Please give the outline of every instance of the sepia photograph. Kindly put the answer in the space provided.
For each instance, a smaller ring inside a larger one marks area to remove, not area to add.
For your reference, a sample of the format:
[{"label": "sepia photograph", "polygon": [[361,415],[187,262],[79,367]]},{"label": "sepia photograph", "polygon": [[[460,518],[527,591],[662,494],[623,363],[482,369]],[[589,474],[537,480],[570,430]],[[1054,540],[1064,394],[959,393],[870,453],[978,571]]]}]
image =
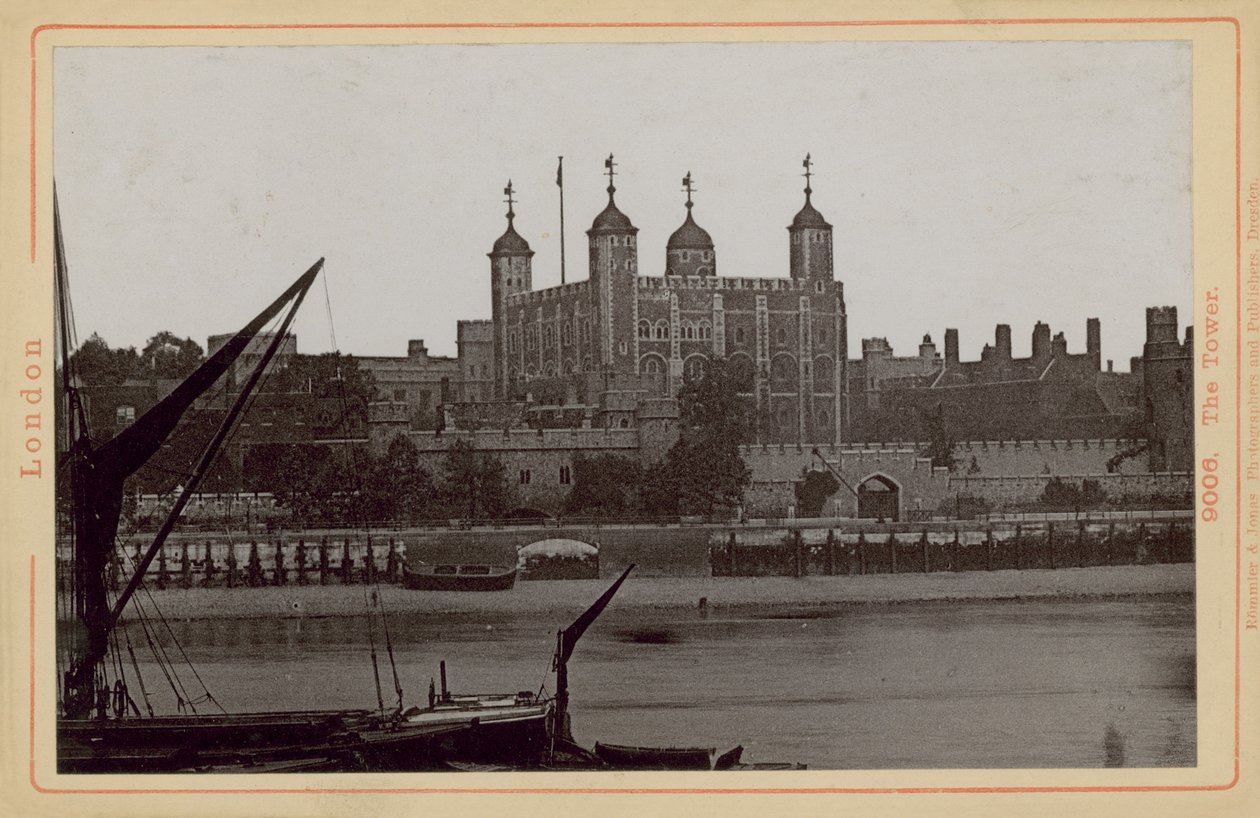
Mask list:
[{"label": "sepia photograph", "polygon": [[56,47],[50,67],[53,207],[34,228],[54,247],[55,469],[56,563],[56,772],[66,774],[452,772],[746,771],[771,787],[784,770],[1195,768],[1201,751],[1196,626],[1195,359],[1191,44],[1181,39]]}]

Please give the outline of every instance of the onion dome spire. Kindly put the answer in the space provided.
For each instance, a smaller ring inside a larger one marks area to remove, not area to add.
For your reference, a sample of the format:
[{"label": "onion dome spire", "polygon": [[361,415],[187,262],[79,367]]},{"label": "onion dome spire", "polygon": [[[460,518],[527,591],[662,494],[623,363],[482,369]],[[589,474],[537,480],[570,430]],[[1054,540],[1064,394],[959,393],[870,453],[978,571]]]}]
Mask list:
[{"label": "onion dome spire", "polygon": [[791,227],[796,228],[812,227],[821,228],[829,228],[830,226],[825,219],[813,206],[811,200],[812,188],[810,182],[812,174],[812,163],[811,156],[808,152],[803,162],[805,170],[804,176],[806,180],[805,191],[805,203],[801,210],[796,214]]},{"label": "onion dome spire", "polygon": [[615,191],[614,178],[616,174],[614,156],[610,153],[604,164],[609,180],[607,191],[610,198],[605,209],[597,216],[592,225],[591,231],[606,230],[631,231],[636,230],[628,218],[616,206],[614,197]]},{"label": "onion dome spire", "polygon": [[508,223],[507,228],[501,237],[494,244],[492,254],[532,254],[528,242],[515,231],[514,224],[515,215],[514,210],[515,199],[513,197],[514,189],[510,178],[504,190],[505,202],[508,206],[506,216]]},{"label": "onion dome spire", "polygon": [[690,170],[682,180],[683,189],[688,196],[685,203],[686,213],[684,222],[669,238],[666,248],[666,260],[665,275],[695,276],[714,276],[716,267],[714,244],[710,234],[695,222],[692,213],[693,205],[692,196],[695,190]]},{"label": "onion dome spire", "polygon": [[694,221],[692,214],[693,203],[692,195],[695,190],[690,170],[682,180],[683,188],[687,195],[685,206],[687,211],[684,223],[672,234],[667,243],[667,249],[693,249],[712,250],[714,246],[711,236]]}]

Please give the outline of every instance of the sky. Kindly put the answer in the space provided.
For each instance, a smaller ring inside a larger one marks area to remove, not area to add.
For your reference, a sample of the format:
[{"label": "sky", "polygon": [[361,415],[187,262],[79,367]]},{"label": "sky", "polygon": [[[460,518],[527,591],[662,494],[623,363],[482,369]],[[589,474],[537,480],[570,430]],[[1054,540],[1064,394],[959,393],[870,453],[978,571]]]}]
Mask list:
[{"label": "sky", "polygon": [[1176,305],[1185,323],[1191,308],[1190,45],[1182,42],[891,43],[57,48],[54,57],[54,163],[79,339],[97,332],[113,346],[137,345],[162,329],[196,339],[236,330],[318,258],[326,257],[325,277],[295,322],[300,351],[403,356],[410,338],[423,338],[432,353],[455,355],[456,320],[490,318],[489,249],[505,227],[503,187],[513,180],[518,231],[532,244],[535,289],[560,283],[558,156],[563,155],[567,281],[587,278],[585,231],[606,201],[603,158],[616,154],[618,204],[639,229],[639,273],[662,276],[665,241],[684,218],[682,176],[694,175],[695,220],[713,236],[721,276],[787,277],[789,223],[803,201],[802,159],[813,157],[813,202],[834,227],[835,274],[845,285],[851,357],[864,337],[887,337],[899,355],[912,355],[926,333],[942,348],[945,327],[959,328],[962,359],[976,359],[999,323],[1011,324],[1015,355],[1027,355],[1036,320],[1066,333],[1070,352],[1084,351],[1086,318],[1101,318],[1103,355],[1123,371],[1142,348],[1146,306]]}]

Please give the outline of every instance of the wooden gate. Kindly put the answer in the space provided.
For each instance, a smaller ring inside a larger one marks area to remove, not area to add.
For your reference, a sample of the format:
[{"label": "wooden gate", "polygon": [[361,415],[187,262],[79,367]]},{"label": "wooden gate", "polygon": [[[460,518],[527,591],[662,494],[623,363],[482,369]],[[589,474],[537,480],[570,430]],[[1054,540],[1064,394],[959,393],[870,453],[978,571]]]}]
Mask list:
[{"label": "wooden gate", "polygon": [[881,519],[885,521],[894,522],[899,521],[900,491],[896,483],[880,475],[874,475],[859,486],[857,492],[858,498],[858,518],[869,519]]}]

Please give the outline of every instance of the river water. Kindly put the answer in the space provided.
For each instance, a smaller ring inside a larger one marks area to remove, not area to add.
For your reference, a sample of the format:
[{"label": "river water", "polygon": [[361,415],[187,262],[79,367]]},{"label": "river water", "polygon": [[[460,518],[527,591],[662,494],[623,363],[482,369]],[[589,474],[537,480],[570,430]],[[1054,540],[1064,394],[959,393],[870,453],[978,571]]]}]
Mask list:
[{"label": "river water", "polygon": [[[803,761],[812,769],[1188,766],[1196,762],[1194,607],[1190,596],[1151,596],[1096,600],[942,602],[852,606],[819,613],[771,607],[758,614],[690,611],[609,610],[582,639],[570,664],[574,734],[580,743],[745,747],[745,761]],[[334,617],[267,621],[211,620],[170,623],[205,685],[228,710],[376,707],[376,699],[365,618]],[[391,617],[390,638],[407,704],[421,704],[443,658],[455,692],[500,692],[554,687],[549,665],[557,626],[565,623],[493,613],[441,618],[407,613]],[[171,711],[174,700],[156,667],[143,673],[155,707]],[[374,630],[386,706],[396,698],[380,624]],[[192,690],[196,685],[186,668],[181,674]],[[144,639],[133,624],[132,641]]]}]

